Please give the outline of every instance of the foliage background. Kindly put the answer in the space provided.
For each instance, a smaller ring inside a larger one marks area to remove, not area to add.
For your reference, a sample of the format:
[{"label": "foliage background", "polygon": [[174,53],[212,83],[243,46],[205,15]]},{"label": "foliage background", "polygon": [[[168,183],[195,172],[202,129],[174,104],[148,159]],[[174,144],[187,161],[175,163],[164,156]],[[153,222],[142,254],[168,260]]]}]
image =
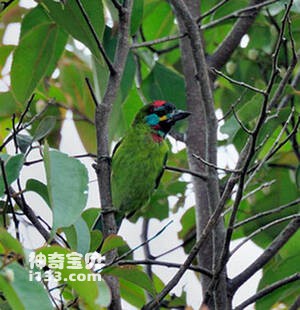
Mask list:
[{"label": "foliage background", "polygon": [[[95,106],[85,79],[92,81],[95,93],[99,99],[103,96],[109,77],[109,71],[91,31],[75,1],[67,1],[66,5],[50,0],[44,0],[38,7],[28,10],[18,5],[18,1],[14,1],[1,13],[2,25],[0,35],[3,37],[10,24],[22,21],[20,39],[17,46],[7,45],[3,39],[0,49],[0,64],[2,68],[2,91],[0,95],[0,139],[4,142],[9,134],[8,128],[12,129],[12,115],[14,121],[24,125],[37,115],[37,119],[26,130],[19,133],[17,124],[15,139],[19,155],[8,157],[3,146],[1,157],[4,164],[9,185],[18,179],[24,165],[31,165],[32,155],[46,137],[50,148],[59,148],[61,141],[61,130],[68,110],[72,112],[74,123],[86,153],[96,154],[96,146],[94,117]],[[109,141],[113,144],[123,136],[134,116],[144,102],[162,98],[175,103],[178,108],[186,109],[185,83],[183,78],[177,39],[146,47],[139,46],[142,42],[178,34],[178,29],[171,6],[165,1],[147,0],[134,2],[130,31],[134,48],[128,54],[124,73],[109,121]],[[298,215],[299,201],[299,134],[292,136],[274,156],[265,160],[266,156],[280,134],[282,142],[290,134],[299,122],[299,94],[297,90],[298,70],[297,65],[280,97],[279,110],[273,110],[261,129],[257,144],[261,146],[251,163],[262,162],[261,170],[252,176],[244,191],[244,195],[237,214],[237,223],[259,213],[296,202],[279,213],[275,213],[244,225],[234,231],[233,239],[246,237],[267,224],[285,217],[290,219]],[[98,213],[97,208],[83,212],[86,205],[87,172],[78,160],[45,147],[44,163],[46,174],[46,185],[33,180],[20,184],[26,190],[25,197],[30,200],[28,192],[35,192],[45,200],[53,212],[52,232],[64,232],[71,249],[83,253],[95,249],[101,238],[99,232],[91,231],[92,224]],[[231,79],[245,81],[257,90],[266,89],[272,67],[272,57],[281,27],[281,20],[286,10],[286,1],[278,1],[260,12],[253,25],[222,69]],[[240,153],[247,140],[247,133],[240,123],[249,129],[253,129],[262,105],[262,95],[220,76],[215,81],[214,101],[219,115],[225,116],[225,120],[219,122],[221,134],[218,143],[221,156],[225,156],[227,148],[236,150]],[[192,206],[186,212],[181,211],[190,193],[190,176],[166,172],[159,188],[146,209],[140,214],[146,219],[164,220],[180,211],[182,228],[177,236],[183,241],[190,239],[183,247],[187,254],[194,243],[195,217]],[[82,1],[84,8],[109,59],[113,62],[118,32],[118,18],[116,10],[110,1]],[[125,267],[115,267],[106,271],[121,278],[121,294],[124,299],[138,308],[146,303],[147,295],[160,290],[164,286],[156,277],[153,284],[147,275],[138,267],[132,267],[130,277]],[[215,23],[221,18],[246,7],[249,1],[230,1],[212,14],[202,20],[206,54],[213,54],[235,22],[236,18],[228,18],[223,22]],[[298,272],[299,252],[296,233],[264,268],[260,288]],[[294,39],[297,48],[299,39],[299,15],[300,5],[296,0],[291,10],[291,30],[286,29],[278,57],[279,75],[271,90],[273,95],[289,68],[293,50],[291,45]],[[299,288],[292,283],[257,301],[256,309],[267,309],[279,302],[290,305],[299,294]],[[47,299],[46,293],[41,293],[41,286],[32,287],[32,294],[29,301],[22,296],[22,288],[7,283],[7,275],[4,269],[0,284],[9,303],[17,293],[17,302],[23,303],[26,308],[33,307],[30,303],[36,294]],[[103,283],[97,300],[98,287],[90,287],[96,293],[88,298],[84,285],[75,288],[85,307],[107,306],[109,299],[108,287]],[[261,232],[250,239],[264,250],[286,226],[288,222],[284,221]],[[2,217],[2,226],[7,227],[9,221],[15,225],[23,220],[15,219],[9,200],[4,196],[5,184],[0,182],[3,209],[8,211]],[[168,165],[188,169],[185,150],[171,154]],[[8,240],[1,241],[3,254],[10,250],[19,255],[24,255],[23,251],[3,230],[3,234]],[[23,279],[26,270],[11,263],[16,279]],[[202,1],[201,12],[208,12],[218,1]],[[184,294],[176,298],[168,297],[169,305],[186,302]],[[126,246],[123,240],[115,238],[107,248]],[[228,174],[219,173],[221,188],[228,178]],[[71,303],[74,296],[66,290],[64,298]],[[26,114],[23,113],[34,91],[35,95]],[[175,129],[180,133],[186,132],[186,123]],[[226,207],[230,210],[234,200],[234,194]],[[169,211],[168,197],[172,197],[173,203]],[[130,297],[132,290],[137,294],[134,299]],[[7,70],[8,63],[12,60],[11,70]],[[225,168],[233,168],[224,160]],[[237,116],[231,112],[234,104]],[[86,46],[75,43],[74,38]],[[16,202],[23,213],[27,212]],[[67,213],[66,206],[73,207]],[[263,184],[262,190],[256,191]],[[90,175],[90,181],[95,177]]]}]

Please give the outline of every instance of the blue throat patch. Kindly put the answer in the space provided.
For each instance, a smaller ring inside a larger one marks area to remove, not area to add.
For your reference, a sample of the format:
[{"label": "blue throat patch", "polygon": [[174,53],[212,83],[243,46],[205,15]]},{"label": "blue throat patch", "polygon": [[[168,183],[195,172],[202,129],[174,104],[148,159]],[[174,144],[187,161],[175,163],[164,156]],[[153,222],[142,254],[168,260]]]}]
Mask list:
[{"label": "blue throat patch", "polygon": [[154,113],[149,115],[148,115],[145,117],[147,124],[151,125],[149,126],[154,126],[158,124],[160,121],[160,119],[158,115]]}]

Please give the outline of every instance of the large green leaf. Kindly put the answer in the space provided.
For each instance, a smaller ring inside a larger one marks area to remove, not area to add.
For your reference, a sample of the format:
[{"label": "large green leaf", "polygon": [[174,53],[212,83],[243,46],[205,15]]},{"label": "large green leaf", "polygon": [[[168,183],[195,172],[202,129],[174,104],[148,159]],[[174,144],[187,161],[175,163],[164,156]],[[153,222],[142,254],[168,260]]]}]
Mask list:
[{"label": "large green leaf", "polygon": [[166,36],[171,34],[177,28],[174,22],[174,16],[172,12],[171,8],[169,4],[163,1],[157,0],[152,1],[145,1],[144,10],[143,21],[142,25],[144,34],[147,40],[152,40]]},{"label": "large green leaf", "polygon": [[[101,59],[100,52],[98,48],[97,44],[87,23],[83,16],[77,3],[75,0],[66,1],[63,6],[59,3],[52,0],[42,0],[41,2],[49,16],[59,25],[65,29],[71,36],[85,44],[98,59]],[[99,40],[101,40],[104,29],[105,24],[104,17],[104,10],[103,6],[102,1],[94,0],[81,0],[82,5],[85,11],[88,16],[90,22],[97,35]]]},{"label": "large green leaf", "polygon": [[95,105],[89,92],[85,79],[87,77],[92,80],[91,72],[87,65],[75,56],[68,54],[64,62],[60,67],[61,73],[59,78],[69,106],[73,109],[73,119],[74,119],[76,128],[83,144],[87,152],[95,153],[96,149],[96,138],[95,127],[93,123],[95,110]]},{"label": "large green leaf", "polygon": [[[297,199],[299,197],[299,193],[295,184],[291,178],[289,173],[286,169],[280,168],[268,169],[266,168],[261,171],[255,180],[259,180],[263,179],[265,182],[276,181],[264,191],[258,191],[256,194],[252,195],[247,199],[242,201],[238,213],[238,221],[244,220],[261,212],[268,211]],[[267,216],[262,217],[241,226],[236,233],[241,230],[246,236],[257,230],[261,227],[273,221],[299,212],[299,205],[294,205],[294,206]],[[287,221],[280,224],[275,225],[261,232],[255,237],[252,240],[261,247],[266,247],[273,241],[287,224]]]},{"label": "large green leaf", "polygon": [[[62,282],[67,283],[69,287],[75,289],[79,296],[80,302],[85,309],[90,310],[99,309],[99,304],[97,304],[101,295],[101,291],[99,291],[99,287],[96,280],[88,280],[92,273],[90,270],[85,268],[85,262],[82,258],[79,262],[81,268],[77,269],[73,269],[67,268],[70,266],[67,254],[75,253],[67,249],[57,246],[49,247],[43,248],[37,251],[37,255],[39,253],[45,254],[47,263],[50,255],[57,253],[63,255],[65,259],[62,269],[56,268],[52,268],[53,270],[61,273]],[[81,279],[85,278],[85,280],[79,280],[77,275],[81,275]],[[105,290],[104,294],[107,295],[107,290]],[[71,280],[76,279],[78,280]]]},{"label": "large green leaf", "polygon": [[143,91],[149,102],[155,100],[166,100],[171,102],[175,104],[179,108],[184,109],[186,102],[185,89],[183,77],[176,72],[157,62],[156,64],[151,72],[148,76],[143,82],[142,87]]},{"label": "large green leaf", "polygon": [[103,270],[103,274],[106,274],[113,275],[135,284],[139,286],[147,291],[153,296],[155,296],[155,289],[152,282],[151,281],[147,274],[140,270],[137,266],[131,266],[127,265],[129,266],[111,267],[107,268]]},{"label": "large green leaf", "polygon": [[121,297],[129,303],[133,305],[138,309],[142,309],[142,308],[146,303],[146,296],[145,292],[140,286],[133,283],[129,281],[123,280],[125,279],[119,278],[120,286]]},{"label": "large green leaf", "polygon": [[131,20],[131,35],[133,35],[137,32],[142,21],[143,15],[144,0],[134,0],[132,11]]},{"label": "large green leaf", "polygon": [[[264,267],[263,272],[263,276],[260,281],[258,288],[260,290],[276,282],[300,272],[299,262],[300,256],[300,249],[299,242],[300,232],[297,232],[287,243],[273,259]],[[279,302],[287,306],[291,306],[295,301],[298,297],[300,293],[299,281],[297,281],[284,286],[272,292],[266,296],[260,299],[256,303],[256,309],[258,310],[271,309],[271,307]]]},{"label": "large green leaf", "polygon": [[46,15],[40,6],[38,6],[27,14],[24,18],[22,24],[20,42],[14,53],[11,74],[12,91],[17,101],[21,103],[25,104],[28,99],[42,78],[47,74],[51,74],[55,67],[55,65],[64,49],[67,39],[67,35],[59,26],[55,25],[51,19]]},{"label": "large green leaf", "polygon": [[12,252],[18,255],[24,256],[24,252],[21,244],[18,240],[12,237],[10,233],[7,232],[7,230],[1,227],[0,230],[0,243],[4,250],[5,251],[1,254]]},{"label": "large green leaf", "polygon": [[[24,162],[24,156],[23,154],[19,154],[14,156],[7,156],[3,154],[0,154],[0,158],[5,161],[4,162],[5,171],[6,179],[9,186],[12,182],[13,182],[18,178]],[[0,173],[0,198],[4,193],[5,189],[5,185],[3,175],[1,170]]]},{"label": "large green leaf", "polygon": [[25,269],[16,263],[12,263],[7,266],[4,271],[0,276],[0,289],[3,293],[9,304],[14,310],[25,310],[40,309],[42,304],[42,308],[46,310],[52,310],[53,307],[47,294],[42,284],[37,282],[29,277],[29,271]]},{"label": "large green leaf", "polygon": [[88,176],[86,168],[79,160],[69,157],[65,154],[55,150],[49,150],[46,144],[44,151],[44,161],[46,173],[48,191],[51,208],[53,212],[53,233],[57,228],[64,227],[68,227],[76,222],[86,205],[87,198],[88,182]]},{"label": "large green leaf", "polygon": [[21,105],[17,103],[13,96],[11,92],[0,92],[0,117],[11,117],[12,114],[20,111],[21,109]]}]

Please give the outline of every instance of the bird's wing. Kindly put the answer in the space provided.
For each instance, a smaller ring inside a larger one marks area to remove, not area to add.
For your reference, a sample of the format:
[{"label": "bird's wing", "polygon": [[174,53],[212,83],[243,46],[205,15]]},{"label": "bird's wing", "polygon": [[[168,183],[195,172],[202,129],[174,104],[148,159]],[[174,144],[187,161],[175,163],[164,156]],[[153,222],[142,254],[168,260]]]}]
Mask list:
[{"label": "bird's wing", "polygon": [[113,150],[111,158],[113,158],[114,155],[121,144],[123,140],[123,138],[119,140],[115,146]]},{"label": "bird's wing", "polygon": [[165,169],[165,165],[167,161],[168,156],[168,152],[167,151],[163,160],[163,163],[162,168],[157,178],[156,177],[155,185],[155,189],[157,189],[160,183],[160,181],[163,175]]}]

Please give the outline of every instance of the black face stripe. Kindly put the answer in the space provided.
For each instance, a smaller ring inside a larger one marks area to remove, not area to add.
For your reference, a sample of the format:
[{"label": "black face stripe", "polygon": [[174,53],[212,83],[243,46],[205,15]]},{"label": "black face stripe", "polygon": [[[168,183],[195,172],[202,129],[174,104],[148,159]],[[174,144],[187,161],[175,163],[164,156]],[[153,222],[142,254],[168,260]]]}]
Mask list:
[{"label": "black face stripe", "polygon": [[160,116],[160,117],[171,113],[176,110],[175,104],[174,106],[172,103],[166,102],[165,104],[159,107],[155,108],[153,108],[152,113],[154,113],[159,116]]}]

